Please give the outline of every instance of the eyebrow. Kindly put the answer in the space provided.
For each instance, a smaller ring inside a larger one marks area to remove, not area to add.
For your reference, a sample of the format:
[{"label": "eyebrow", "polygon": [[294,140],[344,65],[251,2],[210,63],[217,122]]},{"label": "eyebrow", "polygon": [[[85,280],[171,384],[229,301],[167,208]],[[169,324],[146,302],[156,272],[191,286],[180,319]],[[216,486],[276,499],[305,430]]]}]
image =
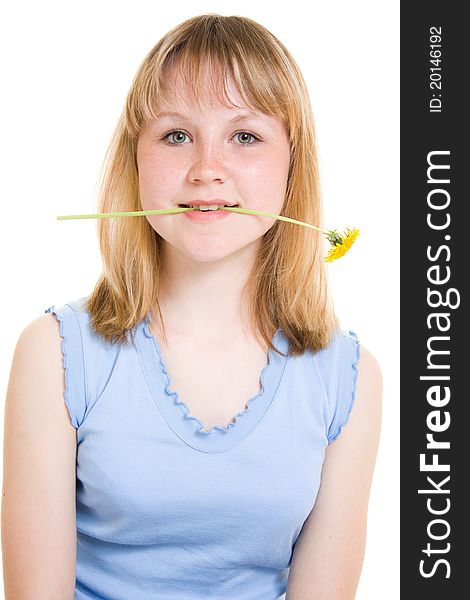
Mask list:
[{"label": "eyebrow", "polygon": [[[161,111],[156,116],[157,119],[163,117],[176,117],[188,122],[191,119],[184,114],[172,111]],[[252,118],[259,117],[259,115],[253,111],[247,109],[246,114],[242,114],[233,118],[228,122],[238,122],[242,120],[246,120]]]}]

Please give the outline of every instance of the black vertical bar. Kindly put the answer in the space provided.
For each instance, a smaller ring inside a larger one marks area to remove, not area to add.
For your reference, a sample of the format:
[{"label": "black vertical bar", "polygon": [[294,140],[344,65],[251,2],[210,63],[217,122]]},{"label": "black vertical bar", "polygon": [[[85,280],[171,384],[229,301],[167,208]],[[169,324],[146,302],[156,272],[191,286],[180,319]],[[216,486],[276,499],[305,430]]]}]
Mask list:
[{"label": "black vertical bar", "polygon": [[467,176],[470,171],[470,154],[468,150],[468,101],[463,90],[468,79],[470,27],[463,13],[465,3],[431,1],[425,2],[401,2],[401,258],[401,507],[401,599],[470,599],[468,554],[468,497],[465,492],[470,479],[470,420],[469,416],[470,388],[465,379],[470,372],[470,331],[467,299],[470,270],[470,223],[467,216],[470,198]]}]

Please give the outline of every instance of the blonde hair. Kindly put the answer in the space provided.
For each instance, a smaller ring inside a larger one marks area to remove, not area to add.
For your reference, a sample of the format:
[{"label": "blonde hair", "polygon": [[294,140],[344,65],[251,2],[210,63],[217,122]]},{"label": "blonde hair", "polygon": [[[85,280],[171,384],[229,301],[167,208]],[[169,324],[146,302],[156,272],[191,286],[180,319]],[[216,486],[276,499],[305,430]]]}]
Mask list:
[{"label": "blonde hair", "polygon": [[[196,100],[200,101],[198,83],[204,66],[210,66],[212,90],[224,104],[231,105],[226,92],[227,76],[233,78],[244,101],[250,108],[282,118],[288,128],[291,156],[285,200],[281,214],[322,227],[322,205],[320,192],[314,123],[308,92],[302,75],[292,56],[279,40],[264,27],[247,17],[204,14],[188,19],[167,33],[145,57],[135,76],[103,163],[99,189],[98,212],[109,212],[142,210],[139,195],[136,151],[139,134],[144,124],[155,117],[155,110],[164,94],[166,68],[177,62],[178,72],[191,87]],[[274,332],[280,327],[289,341],[289,353],[294,356],[309,350],[315,352],[327,346],[339,325],[327,288],[324,241],[321,234],[311,229],[277,220],[263,236],[256,260],[245,289],[248,310],[255,329],[268,347],[276,351],[271,342]],[[98,220],[98,231],[103,270],[87,303],[92,328],[108,342],[128,343],[135,326],[156,306],[163,331],[165,329],[158,299],[161,282],[161,239],[144,216]]]}]

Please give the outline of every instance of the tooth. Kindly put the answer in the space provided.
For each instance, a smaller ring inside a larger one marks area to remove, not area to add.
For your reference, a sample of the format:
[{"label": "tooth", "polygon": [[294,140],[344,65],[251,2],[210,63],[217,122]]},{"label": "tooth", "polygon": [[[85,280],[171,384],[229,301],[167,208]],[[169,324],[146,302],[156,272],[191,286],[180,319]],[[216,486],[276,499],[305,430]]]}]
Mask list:
[{"label": "tooth", "polygon": [[199,210],[205,211],[212,210],[217,210],[219,207],[219,205],[205,205],[204,207],[201,205],[200,204]]}]

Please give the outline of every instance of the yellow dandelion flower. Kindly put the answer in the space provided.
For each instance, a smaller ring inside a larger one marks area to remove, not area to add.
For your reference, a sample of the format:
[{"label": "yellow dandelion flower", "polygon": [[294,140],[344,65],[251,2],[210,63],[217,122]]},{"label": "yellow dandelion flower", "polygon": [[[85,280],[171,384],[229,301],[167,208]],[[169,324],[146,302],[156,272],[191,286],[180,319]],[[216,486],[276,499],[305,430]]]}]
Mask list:
[{"label": "yellow dandelion flower", "polygon": [[359,229],[351,229],[348,228],[343,238],[335,231],[330,231],[327,239],[330,241],[331,247],[325,261],[328,262],[338,259],[345,255],[351,247],[355,240],[359,234]]}]

